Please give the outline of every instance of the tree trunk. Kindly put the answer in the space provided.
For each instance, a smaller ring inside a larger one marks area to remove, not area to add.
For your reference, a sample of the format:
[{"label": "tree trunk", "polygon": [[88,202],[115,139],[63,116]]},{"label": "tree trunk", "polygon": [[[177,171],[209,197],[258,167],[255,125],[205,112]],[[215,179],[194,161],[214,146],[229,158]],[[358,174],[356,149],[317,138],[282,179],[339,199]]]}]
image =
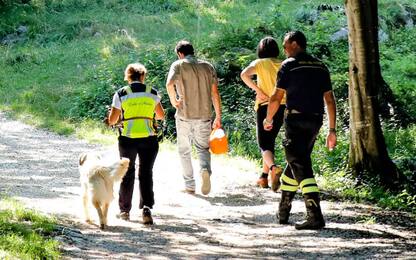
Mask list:
[{"label": "tree trunk", "polygon": [[349,35],[349,42],[350,46],[349,55],[350,62],[349,67],[349,79],[350,135],[349,163],[356,177],[361,178],[371,178],[378,177],[382,185],[389,188],[397,188],[399,178],[399,174],[395,165],[389,157],[381,127],[379,116],[379,110],[378,95],[384,80],[382,79],[379,61],[378,34],[378,25],[377,0],[345,0],[345,6],[348,19]]}]

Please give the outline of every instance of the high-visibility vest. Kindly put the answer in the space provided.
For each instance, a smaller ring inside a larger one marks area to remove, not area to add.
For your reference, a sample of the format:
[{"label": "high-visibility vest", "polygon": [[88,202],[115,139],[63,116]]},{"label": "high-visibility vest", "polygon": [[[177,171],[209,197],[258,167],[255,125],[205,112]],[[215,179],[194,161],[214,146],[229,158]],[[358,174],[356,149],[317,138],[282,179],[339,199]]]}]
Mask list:
[{"label": "high-visibility vest", "polygon": [[157,95],[151,93],[151,86],[146,86],[145,92],[134,92],[129,84],[119,91],[119,96],[121,101],[123,125],[123,129],[120,135],[132,138],[142,138],[157,135],[153,124],[154,118],[155,108],[158,103],[160,99]]}]

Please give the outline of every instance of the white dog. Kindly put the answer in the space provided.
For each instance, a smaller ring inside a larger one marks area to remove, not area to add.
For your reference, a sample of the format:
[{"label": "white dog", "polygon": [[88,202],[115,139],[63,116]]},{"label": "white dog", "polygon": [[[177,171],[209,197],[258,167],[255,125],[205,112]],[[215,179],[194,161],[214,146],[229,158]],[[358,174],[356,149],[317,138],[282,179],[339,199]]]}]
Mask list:
[{"label": "white dog", "polygon": [[91,223],[91,220],[88,207],[89,200],[93,204],[97,211],[100,223],[100,228],[103,229],[107,226],[107,217],[109,205],[113,198],[113,187],[115,182],[121,181],[128,169],[129,163],[129,158],[122,158],[118,160],[110,165],[105,165],[98,153],[82,153],[79,158],[79,165],[80,179],[82,191],[82,196],[85,218],[86,222]]}]

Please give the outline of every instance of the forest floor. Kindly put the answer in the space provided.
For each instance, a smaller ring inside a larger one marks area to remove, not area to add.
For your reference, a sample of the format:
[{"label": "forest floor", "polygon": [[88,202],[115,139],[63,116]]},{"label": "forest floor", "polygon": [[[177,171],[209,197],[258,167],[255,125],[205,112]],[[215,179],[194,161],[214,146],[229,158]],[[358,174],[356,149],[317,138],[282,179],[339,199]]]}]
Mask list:
[{"label": "forest floor", "polygon": [[[386,210],[370,205],[323,199],[322,206],[327,226],[321,231],[298,231],[294,229],[293,223],[304,219],[304,204],[299,194],[294,200],[290,225],[278,225],[275,214],[281,194],[256,187],[254,183],[257,177],[255,165],[251,162],[241,159],[218,156],[213,156],[212,192],[207,196],[202,196],[198,190],[196,196],[181,192],[183,186],[177,152],[161,147],[154,169],[154,187],[156,203],[152,212],[155,224],[147,227],[141,223],[141,213],[138,208],[138,187],[136,182],[130,223],[114,218],[118,211],[117,198],[109,209],[109,229],[102,231],[97,226],[83,223],[78,168],[78,157],[81,152],[96,150],[103,151],[116,158],[116,146],[110,147],[89,144],[73,137],[63,137],[7,118],[4,113],[0,112],[0,194],[6,194],[24,202],[26,206],[57,217],[59,223],[55,238],[62,242],[64,259],[280,259],[319,258],[351,258],[364,259],[385,258],[416,259],[416,225],[414,217],[407,213]],[[197,177],[197,189],[200,183]]]}]

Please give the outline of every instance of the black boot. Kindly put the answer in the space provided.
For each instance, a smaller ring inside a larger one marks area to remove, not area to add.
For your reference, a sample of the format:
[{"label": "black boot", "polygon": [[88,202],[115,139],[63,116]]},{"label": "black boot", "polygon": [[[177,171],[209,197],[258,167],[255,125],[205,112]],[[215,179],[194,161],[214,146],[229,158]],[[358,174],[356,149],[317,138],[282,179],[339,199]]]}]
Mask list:
[{"label": "black boot", "polygon": [[295,228],[299,230],[308,229],[314,230],[318,229],[322,229],[325,225],[325,222],[321,211],[320,204],[319,194],[317,193],[311,193],[307,194],[304,194],[304,198],[307,212],[307,218],[305,222],[298,224],[295,225]]},{"label": "black boot", "polygon": [[292,204],[292,201],[296,193],[294,192],[285,191],[281,191],[281,200],[279,204],[279,209],[276,215],[279,220],[279,224],[286,224],[290,223],[288,221]]}]

